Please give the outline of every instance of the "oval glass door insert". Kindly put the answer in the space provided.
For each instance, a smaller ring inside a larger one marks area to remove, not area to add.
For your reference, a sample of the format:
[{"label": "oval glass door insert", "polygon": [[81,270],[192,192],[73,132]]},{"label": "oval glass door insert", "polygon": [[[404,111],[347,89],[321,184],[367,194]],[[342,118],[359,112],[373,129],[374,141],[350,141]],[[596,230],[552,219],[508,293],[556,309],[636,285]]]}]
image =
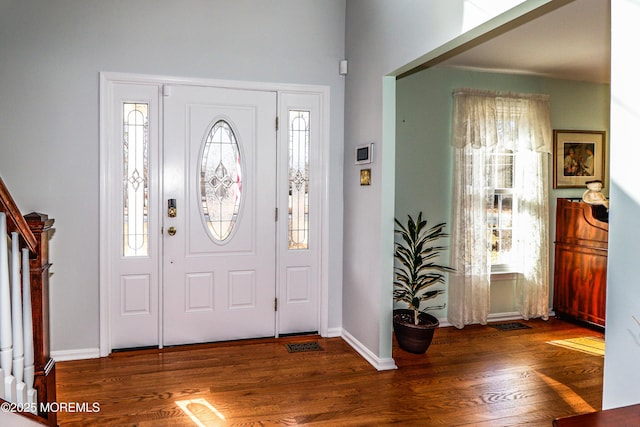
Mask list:
[{"label": "oval glass door insert", "polygon": [[241,158],[240,151],[236,137],[229,123],[224,120],[218,120],[213,126],[205,139],[203,150],[200,173],[200,188],[202,204],[203,219],[214,241],[221,243],[227,240],[231,235],[240,212],[242,189]]}]

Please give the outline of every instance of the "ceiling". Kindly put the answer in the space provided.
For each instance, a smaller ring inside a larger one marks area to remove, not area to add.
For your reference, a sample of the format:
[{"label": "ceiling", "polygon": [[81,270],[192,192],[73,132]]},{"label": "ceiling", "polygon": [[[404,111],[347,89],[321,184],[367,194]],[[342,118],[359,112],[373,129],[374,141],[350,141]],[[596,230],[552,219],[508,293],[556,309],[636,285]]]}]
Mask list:
[{"label": "ceiling", "polygon": [[538,75],[547,77],[601,83],[610,83],[610,2],[606,0],[575,0],[439,63],[438,66],[451,67],[516,74]]}]

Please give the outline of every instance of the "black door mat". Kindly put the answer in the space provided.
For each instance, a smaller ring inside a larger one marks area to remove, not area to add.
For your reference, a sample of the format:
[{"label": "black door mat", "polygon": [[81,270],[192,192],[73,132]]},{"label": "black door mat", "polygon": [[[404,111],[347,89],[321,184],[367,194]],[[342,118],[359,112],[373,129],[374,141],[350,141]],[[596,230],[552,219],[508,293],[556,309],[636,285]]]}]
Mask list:
[{"label": "black door mat", "polygon": [[285,344],[285,346],[290,353],[297,352],[321,351],[325,350],[317,342],[313,341],[311,342],[297,343],[293,343]]},{"label": "black door mat", "polygon": [[528,329],[531,327],[519,322],[507,322],[509,323],[504,323],[490,324],[489,326],[493,327],[499,330],[500,331],[506,331],[524,329]]}]

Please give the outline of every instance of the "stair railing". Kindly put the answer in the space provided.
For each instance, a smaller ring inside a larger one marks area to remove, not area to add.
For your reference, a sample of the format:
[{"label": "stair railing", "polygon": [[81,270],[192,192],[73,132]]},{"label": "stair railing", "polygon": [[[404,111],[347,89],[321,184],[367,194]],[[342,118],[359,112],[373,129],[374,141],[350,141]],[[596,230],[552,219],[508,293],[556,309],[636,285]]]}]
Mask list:
[{"label": "stair railing", "polygon": [[10,403],[12,408],[19,412],[30,413],[48,425],[57,426],[57,418],[55,410],[56,394],[55,377],[55,363],[50,356],[49,327],[49,240],[53,233],[54,220],[43,214],[33,213],[23,216],[2,179],[0,177],[0,399]]}]

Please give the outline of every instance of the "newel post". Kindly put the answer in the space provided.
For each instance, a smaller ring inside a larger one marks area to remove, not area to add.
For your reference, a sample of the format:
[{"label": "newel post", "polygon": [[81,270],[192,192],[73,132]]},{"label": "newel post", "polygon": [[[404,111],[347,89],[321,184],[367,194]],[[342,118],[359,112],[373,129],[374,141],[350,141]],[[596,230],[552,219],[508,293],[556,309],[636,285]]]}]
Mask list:
[{"label": "newel post", "polygon": [[54,221],[45,214],[34,212],[24,216],[37,242],[36,254],[31,254],[30,265],[31,299],[32,305],[34,350],[35,388],[37,392],[38,408],[38,415],[46,419],[50,425],[57,425],[57,416],[55,411],[45,412],[46,405],[56,401],[55,367],[55,362],[50,356],[49,309],[49,270],[50,266],[49,259],[49,241],[54,231],[53,226]]}]

